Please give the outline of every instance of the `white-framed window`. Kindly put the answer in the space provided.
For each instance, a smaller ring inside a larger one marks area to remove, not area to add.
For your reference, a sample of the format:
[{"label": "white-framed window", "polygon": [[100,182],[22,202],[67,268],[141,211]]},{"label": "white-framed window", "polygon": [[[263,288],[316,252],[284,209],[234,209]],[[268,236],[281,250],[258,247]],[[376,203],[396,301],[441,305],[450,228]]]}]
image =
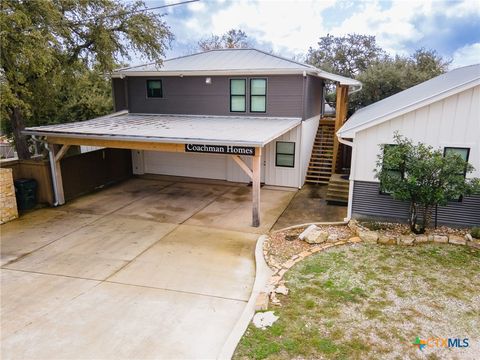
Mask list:
[{"label": "white-framed window", "polygon": [[278,167],[284,167],[293,168],[295,165],[295,142],[277,141],[276,144],[276,154],[275,165]]}]

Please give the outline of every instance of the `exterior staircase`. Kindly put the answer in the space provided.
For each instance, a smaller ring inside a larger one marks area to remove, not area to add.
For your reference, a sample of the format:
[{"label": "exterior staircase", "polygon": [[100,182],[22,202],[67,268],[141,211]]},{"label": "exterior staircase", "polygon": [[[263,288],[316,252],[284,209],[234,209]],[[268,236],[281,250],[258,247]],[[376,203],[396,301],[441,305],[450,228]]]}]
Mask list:
[{"label": "exterior staircase", "polygon": [[349,180],[342,178],[342,174],[333,174],[330,178],[327,191],[326,197],[326,201],[330,203],[341,204],[347,204],[349,195]]},{"label": "exterior staircase", "polygon": [[335,119],[321,119],[317,132],[315,141],[313,146],[312,153],[306,178],[306,183],[323,184],[328,184],[332,174],[333,152],[334,154]]}]

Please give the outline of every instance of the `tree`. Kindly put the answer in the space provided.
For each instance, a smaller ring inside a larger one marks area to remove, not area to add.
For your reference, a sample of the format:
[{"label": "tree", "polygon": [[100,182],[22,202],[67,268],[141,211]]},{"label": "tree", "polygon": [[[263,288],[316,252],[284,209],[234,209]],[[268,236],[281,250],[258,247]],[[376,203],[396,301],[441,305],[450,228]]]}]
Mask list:
[{"label": "tree", "polygon": [[367,70],[370,65],[385,58],[386,54],[384,50],[377,45],[375,36],[355,34],[349,34],[345,36],[338,37],[328,34],[319,38],[318,47],[315,49],[310,47],[307,54],[306,62],[323,70],[347,77],[354,78],[361,73]]},{"label": "tree", "polygon": [[232,29],[220,36],[212,34],[209,38],[201,39],[198,43],[198,47],[201,51],[205,51],[217,49],[240,48],[248,48],[251,46],[249,40],[248,42],[246,33],[239,29]]},{"label": "tree", "polygon": [[446,71],[450,62],[445,60],[433,50],[418,49],[411,56],[407,57],[396,56],[396,58],[386,57],[373,63],[364,71],[356,77],[363,85],[362,91],[352,95],[350,107],[355,108],[363,107],[395,94],[439,75]]},{"label": "tree", "polygon": [[[30,156],[26,139],[20,132],[31,122],[59,122],[59,113],[53,108],[53,104],[64,104],[66,98],[59,89],[66,90],[79,86],[78,81],[86,81],[90,77],[85,73],[95,68],[100,73],[111,72],[121,58],[130,59],[131,52],[139,54],[152,61],[161,63],[165,51],[173,36],[160,15],[147,11],[143,2],[124,3],[111,0],[56,1],[35,1],[5,0],[1,1],[0,27],[0,88],[2,100],[0,111],[2,119],[9,118],[19,158],[26,158]],[[47,119],[33,118],[39,114],[49,114]]]},{"label": "tree", "polygon": [[[431,211],[437,206],[445,206],[449,200],[456,199],[464,195],[469,195],[480,191],[480,178],[467,179],[464,175],[474,171],[473,166],[464,160],[458,153],[448,153],[444,156],[441,150],[436,150],[422,143],[415,144],[410,140],[396,133],[394,137],[395,145],[382,145],[375,169],[375,177],[380,181],[382,191],[390,194],[395,199],[410,202],[409,221],[410,229],[415,233],[423,233],[429,224],[431,217]],[[421,215],[422,221],[418,225],[419,215]]]}]

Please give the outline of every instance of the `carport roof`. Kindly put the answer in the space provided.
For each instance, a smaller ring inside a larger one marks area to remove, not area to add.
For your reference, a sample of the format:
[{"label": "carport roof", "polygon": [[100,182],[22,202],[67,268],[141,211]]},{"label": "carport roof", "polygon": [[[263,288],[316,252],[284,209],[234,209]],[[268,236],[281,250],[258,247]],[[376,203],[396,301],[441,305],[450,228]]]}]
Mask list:
[{"label": "carport roof", "polygon": [[146,114],[130,113],[124,111],[85,121],[26,128],[24,134],[30,135],[82,139],[116,140],[164,143],[221,145],[254,146],[261,147],[292,129],[301,123],[301,118],[273,117],[219,116],[155,114]]}]

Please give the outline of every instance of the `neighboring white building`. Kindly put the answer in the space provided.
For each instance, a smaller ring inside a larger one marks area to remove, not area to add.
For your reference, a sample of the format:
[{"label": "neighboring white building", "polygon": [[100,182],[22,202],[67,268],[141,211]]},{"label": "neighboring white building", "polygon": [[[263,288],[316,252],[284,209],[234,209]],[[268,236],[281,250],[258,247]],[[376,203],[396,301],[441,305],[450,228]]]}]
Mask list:
[{"label": "neighboring white building", "polygon": [[[352,146],[352,163],[350,176],[349,217],[373,217],[406,219],[409,205],[395,200],[388,195],[380,194],[378,181],[374,177],[374,171],[381,144],[391,144],[395,131],[416,142],[422,142],[441,149],[456,148],[465,155],[476,170],[466,176],[480,177],[480,64],[456,69],[366,107],[356,112],[337,133],[338,139]],[[460,202],[451,202],[445,207],[438,207],[438,223],[458,225],[480,225],[480,196],[464,197]]]}]

